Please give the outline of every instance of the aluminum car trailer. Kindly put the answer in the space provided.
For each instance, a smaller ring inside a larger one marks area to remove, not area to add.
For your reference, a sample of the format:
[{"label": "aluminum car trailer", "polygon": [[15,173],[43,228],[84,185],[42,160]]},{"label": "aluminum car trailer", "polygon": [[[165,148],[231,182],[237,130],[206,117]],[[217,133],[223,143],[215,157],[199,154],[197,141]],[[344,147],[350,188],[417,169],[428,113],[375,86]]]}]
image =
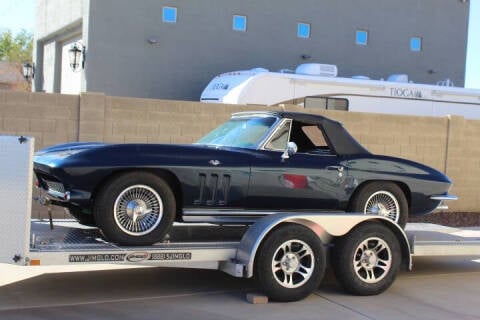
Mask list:
[{"label": "aluminum car trailer", "polygon": [[47,265],[117,264],[206,269],[218,269],[236,277],[255,278],[268,296],[279,301],[289,301],[301,299],[315,290],[322,280],[328,260],[338,280],[348,292],[360,295],[380,294],[392,284],[400,268],[412,269],[412,256],[445,255],[480,255],[480,239],[459,234],[440,232],[442,240],[438,241],[438,231],[404,231],[388,219],[371,215],[335,213],[277,213],[264,217],[249,227],[235,226],[193,225],[177,224],[162,242],[146,247],[132,247],[118,246],[105,240],[97,229],[83,226],[71,220],[54,221],[52,229],[51,220],[31,220],[33,139],[13,136],[0,136],[0,202],[3,206],[5,216],[0,219],[0,263],[11,263],[24,266]]}]

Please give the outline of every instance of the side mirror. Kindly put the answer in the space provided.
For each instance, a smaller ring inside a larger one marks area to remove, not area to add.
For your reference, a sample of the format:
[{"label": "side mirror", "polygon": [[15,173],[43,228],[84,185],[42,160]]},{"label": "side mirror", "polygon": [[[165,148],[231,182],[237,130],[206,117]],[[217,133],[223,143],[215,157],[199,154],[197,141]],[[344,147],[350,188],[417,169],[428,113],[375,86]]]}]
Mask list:
[{"label": "side mirror", "polygon": [[283,160],[288,159],[292,156],[298,151],[298,147],[297,147],[296,143],[292,142],[288,142],[285,150],[281,157],[282,159]]}]

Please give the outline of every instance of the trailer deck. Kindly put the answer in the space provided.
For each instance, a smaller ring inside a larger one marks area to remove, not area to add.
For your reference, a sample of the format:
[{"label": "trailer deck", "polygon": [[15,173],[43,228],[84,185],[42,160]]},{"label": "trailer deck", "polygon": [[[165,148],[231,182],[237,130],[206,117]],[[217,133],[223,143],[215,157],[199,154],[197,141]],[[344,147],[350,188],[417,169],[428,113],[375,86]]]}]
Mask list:
[{"label": "trailer deck", "polygon": [[[169,253],[164,260],[181,251],[188,254],[183,258],[192,256],[189,260],[198,261],[192,252],[199,253],[199,250],[221,251],[220,260],[227,261],[235,258],[235,253],[238,248],[241,238],[248,228],[244,226],[220,226],[204,224],[186,224],[176,223],[165,240],[152,246],[142,247],[132,247],[118,246],[105,240],[97,228],[82,226],[74,220],[56,220],[51,230],[49,220],[32,220],[31,225],[31,235],[30,251],[34,257],[42,253],[103,252],[148,252]],[[480,255],[480,229],[455,228],[433,224],[419,223],[409,223],[406,229],[406,234],[410,244],[411,254],[416,257],[421,256]],[[77,263],[96,262],[107,262],[106,260],[92,261],[87,260]],[[181,254],[176,257],[181,258]]]},{"label": "trailer deck", "polygon": [[235,276],[242,276],[242,269],[235,269],[235,264],[229,263],[235,259],[240,240],[247,227],[223,227],[211,225],[191,225],[175,224],[170,233],[161,243],[157,243],[151,246],[135,247],[118,246],[105,240],[100,231],[96,228],[82,226],[73,220],[55,220],[51,229],[49,220],[33,220],[31,224],[31,238],[29,256],[25,262],[30,265],[82,264],[93,263],[110,263],[154,265],[168,267],[184,267],[222,270]]}]

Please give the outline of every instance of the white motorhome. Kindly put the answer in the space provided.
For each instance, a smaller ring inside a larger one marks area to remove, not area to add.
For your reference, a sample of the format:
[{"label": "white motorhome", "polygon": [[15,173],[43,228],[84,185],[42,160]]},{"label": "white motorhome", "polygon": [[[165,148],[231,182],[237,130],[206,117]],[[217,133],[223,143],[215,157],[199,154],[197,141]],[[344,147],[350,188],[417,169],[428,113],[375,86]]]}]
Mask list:
[{"label": "white motorhome", "polygon": [[294,71],[282,69],[278,72],[271,72],[262,68],[224,73],[213,78],[202,93],[200,101],[214,103],[274,105],[291,103],[304,106],[306,108],[315,108],[363,112],[431,116],[460,115],[470,119],[480,119],[480,90],[453,87],[450,80],[440,81],[437,85],[417,84],[408,81],[408,76],[403,74],[392,75],[386,80],[372,80],[365,76],[355,76],[351,78],[337,77],[337,67],[333,65],[317,64],[301,64]]}]

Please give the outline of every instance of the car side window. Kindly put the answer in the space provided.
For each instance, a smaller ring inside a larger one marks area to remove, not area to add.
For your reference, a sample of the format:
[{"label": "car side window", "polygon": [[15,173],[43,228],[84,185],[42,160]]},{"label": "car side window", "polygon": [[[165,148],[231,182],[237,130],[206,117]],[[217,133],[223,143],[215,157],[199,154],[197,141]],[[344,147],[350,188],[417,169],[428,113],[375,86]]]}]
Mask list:
[{"label": "car side window", "polygon": [[307,125],[309,126],[304,126],[303,125],[302,130],[316,148],[328,148],[328,145],[323,135],[323,133],[318,126],[314,125]]},{"label": "car side window", "polygon": [[319,154],[324,154],[328,155],[331,154],[331,151],[326,140],[322,131],[319,126],[297,122],[293,122],[291,135],[290,140],[296,143],[298,147],[298,152],[302,153]]},{"label": "car side window", "polygon": [[279,127],[270,140],[265,146],[265,149],[269,150],[284,151],[289,140],[291,124],[291,120],[287,120]]}]

